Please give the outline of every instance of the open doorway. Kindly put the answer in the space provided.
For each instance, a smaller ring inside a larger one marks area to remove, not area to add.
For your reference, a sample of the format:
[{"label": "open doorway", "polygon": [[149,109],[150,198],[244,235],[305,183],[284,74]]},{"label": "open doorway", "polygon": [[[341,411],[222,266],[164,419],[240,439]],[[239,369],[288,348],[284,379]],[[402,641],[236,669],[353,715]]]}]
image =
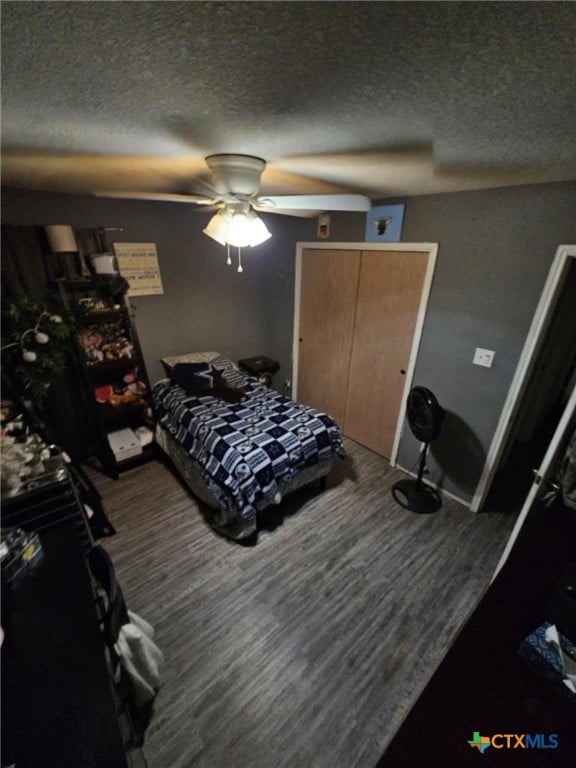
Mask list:
[{"label": "open doorway", "polygon": [[519,510],[533,480],[532,470],[539,466],[562,415],[576,382],[576,258],[569,258],[559,286],[556,300],[551,307],[547,322],[542,331],[538,350],[533,359],[519,403],[503,448],[501,458],[485,504],[487,510]]}]

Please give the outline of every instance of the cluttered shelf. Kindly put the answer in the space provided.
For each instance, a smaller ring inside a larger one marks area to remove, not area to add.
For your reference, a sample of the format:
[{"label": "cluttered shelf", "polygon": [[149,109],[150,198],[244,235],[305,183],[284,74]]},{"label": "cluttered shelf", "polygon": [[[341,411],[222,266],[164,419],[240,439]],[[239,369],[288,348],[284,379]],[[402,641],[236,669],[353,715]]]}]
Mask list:
[{"label": "cluttered shelf", "polygon": [[118,472],[127,466],[127,460],[146,460],[152,453],[154,415],[149,382],[134,322],[126,296],[127,283],[117,276],[108,279],[101,276],[94,284],[94,294],[76,301],[78,324],[76,338],[79,364],[87,397],[99,431],[101,448],[99,457],[104,470],[112,476],[118,476]]},{"label": "cluttered shelf", "polygon": [[114,373],[125,371],[129,369],[137,368],[139,361],[138,357],[131,356],[117,359],[111,359],[98,362],[89,363],[87,367],[89,375],[95,379],[100,379]]},{"label": "cluttered shelf", "polygon": [[112,768],[145,767],[145,760],[140,748],[144,737],[145,723],[140,718],[142,703],[121,667],[114,666],[114,648],[108,631],[112,597],[122,595],[111,563],[108,574],[115,587],[106,592],[107,580],[100,577],[95,556],[104,551],[96,542],[115,533],[102,508],[100,496],[81,467],[70,460],[66,453],[47,443],[24,421],[24,413],[3,424],[0,440],[2,451],[2,500],[3,514],[1,543],[3,656],[2,695],[2,765],[15,765],[25,768],[51,764],[69,768],[100,768],[103,764]]},{"label": "cluttered shelf", "polygon": [[[74,230],[70,227],[53,225],[42,231],[37,228],[3,228],[3,237],[9,241],[10,264],[14,267],[3,284],[2,373],[3,399],[26,404],[51,444],[59,444],[78,464],[95,458],[107,474],[116,478],[120,467],[109,442],[108,433],[124,429],[146,428],[147,436],[152,434],[154,426],[154,409],[146,367],[135,324],[135,308],[128,300],[129,283],[119,272],[105,229]],[[21,252],[32,253],[31,270],[37,278],[33,294],[28,295],[16,269]]]},{"label": "cluttered shelf", "polygon": [[145,421],[145,416],[142,411],[145,406],[140,402],[129,402],[114,404],[107,402],[99,402],[97,406],[98,415],[107,431],[117,425],[124,424],[133,426],[136,425],[147,426],[141,422]]}]

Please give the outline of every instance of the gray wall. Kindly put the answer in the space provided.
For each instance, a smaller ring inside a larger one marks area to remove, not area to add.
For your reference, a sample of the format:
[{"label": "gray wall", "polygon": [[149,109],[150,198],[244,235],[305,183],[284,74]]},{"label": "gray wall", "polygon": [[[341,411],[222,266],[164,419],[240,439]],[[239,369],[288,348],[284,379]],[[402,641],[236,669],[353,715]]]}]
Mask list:
[{"label": "gray wall", "polygon": [[[406,203],[402,240],[406,242],[439,242],[439,257],[413,383],[431,388],[447,412],[442,433],[433,446],[429,464],[432,478],[465,501],[472,498],[530,323],[557,246],[575,240],[576,183],[568,182],[387,200]],[[209,217],[181,204],[124,201],[13,190],[3,191],[3,223],[14,225],[64,223],[77,227],[123,226],[122,241],[156,242],[165,295],[133,298],[139,332],[151,380],[161,376],[160,356],[210,348],[230,352],[235,358],[264,354],[279,360],[283,366],[277,377],[277,386],[291,376],[295,243],[316,240],[316,220],[265,215],[273,239],[245,254],[245,271],[241,276],[225,265],[224,250],[200,232]],[[364,219],[363,215],[332,215],[331,241],[363,241]],[[418,445],[406,428],[399,451],[399,463],[408,469],[416,463]],[[476,345],[497,351],[491,370],[471,365]]]},{"label": "gray wall", "polygon": [[[123,232],[115,234],[113,240],[128,242],[155,242],[157,249],[164,291],[163,295],[135,297],[130,300],[136,309],[136,323],[150,379],[154,381],[164,375],[159,359],[166,355],[210,349],[230,353],[235,359],[262,354],[278,360],[282,365],[275,382],[280,389],[284,381],[291,378],[291,366],[296,242],[316,240],[316,220],[276,215],[262,215],[273,237],[259,247],[243,250],[244,273],[238,274],[235,267],[225,266],[225,249],[202,233],[202,229],[211,216],[185,204],[118,200],[11,189],[2,189],[2,220],[4,224],[23,225],[69,224],[76,229],[98,227],[123,227]],[[363,215],[345,214],[333,223],[331,240],[358,240],[363,237],[364,219]]]},{"label": "gray wall", "polygon": [[[439,255],[413,383],[430,388],[447,412],[441,435],[432,446],[429,464],[432,478],[467,502],[473,495],[535,310],[557,246],[575,241],[576,184],[569,182],[417,197],[392,202],[406,202],[402,240],[409,242],[439,242]],[[411,469],[417,457],[418,445],[406,427],[397,459],[400,465]],[[489,369],[472,365],[474,349],[478,346],[496,351],[493,366]]]}]

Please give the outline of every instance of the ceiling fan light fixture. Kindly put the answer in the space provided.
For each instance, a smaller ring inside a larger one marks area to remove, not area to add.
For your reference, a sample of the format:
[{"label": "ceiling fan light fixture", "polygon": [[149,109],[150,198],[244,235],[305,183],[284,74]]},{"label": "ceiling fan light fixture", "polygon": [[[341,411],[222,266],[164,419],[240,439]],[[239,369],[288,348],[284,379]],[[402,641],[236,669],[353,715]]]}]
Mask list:
[{"label": "ceiling fan light fixture", "polygon": [[[249,238],[248,245],[253,247],[261,244],[270,238],[271,234],[267,228],[264,222],[254,211],[251,210],[243,214],[244,221],[239,224]],[[237,214],[233,219],[233,221],[239,215]]]},{"label": "ceiling fan light fixture", "polygon": [[224,246],[229,245],[239,248],[258,245],[269,239],[271,235],[262,219],[252,211],[230,211],[223,209],[216,214],[208,223],[203,232]]},{"label": "ceiling fan light fixture", "polygon": [[203,230],[205,234],[224,246],[228,243],[227,237],[230,224],[232,217],[230,213],[224,209],[217,212],[210,220],[207,225]]},{"label": "ceiling fan light fixture", "polygon": [[240,248],[250,246],[252,238],[250,223],[244,213],[235,213],[232,217],[228,230],[227,237],[227,242],[231,245]]}]

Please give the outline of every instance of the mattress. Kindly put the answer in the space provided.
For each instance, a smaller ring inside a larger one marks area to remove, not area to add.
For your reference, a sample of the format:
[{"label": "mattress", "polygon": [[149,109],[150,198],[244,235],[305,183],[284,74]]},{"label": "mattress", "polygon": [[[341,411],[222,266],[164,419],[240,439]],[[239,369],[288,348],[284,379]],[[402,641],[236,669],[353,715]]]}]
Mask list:
[{"label": "mattress", "polygon": [[244,403],[230,403],[212,395],[190,395],[169,379],[158,382],[153,389],[158,421],[156,440],[169,456],[193,492],[218,513],[215,517],[216,524],[236,539],[251,534],[256,528],[256,515],[258,511],[280,502],[286,493],[326,474],[331,468],[333,455],[346,456],[339,427],[331,417],[264,386],[252,377],[243,377],[243,387],[248,397]]}]

